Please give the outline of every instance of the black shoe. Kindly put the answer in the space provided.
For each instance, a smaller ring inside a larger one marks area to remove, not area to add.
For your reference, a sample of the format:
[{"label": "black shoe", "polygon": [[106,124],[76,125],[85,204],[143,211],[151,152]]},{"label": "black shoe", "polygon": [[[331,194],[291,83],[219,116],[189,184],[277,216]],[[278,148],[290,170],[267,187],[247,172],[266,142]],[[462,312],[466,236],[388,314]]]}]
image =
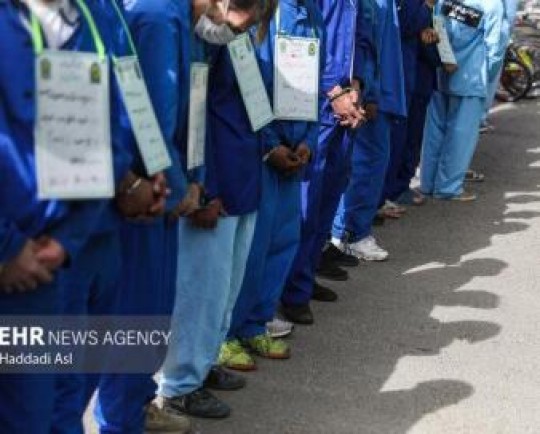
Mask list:
[{"label": "black shoe", "polygon": [[373,225],[376,226],[383,226],[385,223],[385,218],[379,215],[376,215],[373,220]]},{"label": "black shoe", "polygon": [[312,296],[312,300],[323,302],[334,302],[338,300],[338,295],[331,289],[319,284],[319,283],[315,282],[314,284]]},{"label": "black shoe", "polygon": [[332,261],[327,261],[329,260],[323,261],[322,258],[316,272],[317,276],[328,280],[339,281],[344,281],[348,280],[349,276],[347,271],[341,268]]},{"label": "black shoe", "polygon": [[165,398],[163,405],[165,409],[189,415],[194,417],[214,419],[220,419],[228,417],[230,415],[231,411],[230,407],[203,388],[202,388],[185,395],[173,398]]},{"label": "black shoe", "polygon": [[322,253],[321,262],[322,263],[330,262],[338,266],[345,267],[355,267],[360,264],[360,260],[353,255],[347,254],[331,243],[330,242]]},{"label": "black shoe", "polygon": [[314,319],[313,314],[308,303],[307,305],[282,305],[282,312],[286,319],[296,324],[306,325],[310,325],[314,323]]},{"label": "black shoe", "polygon": [[213,366],[210,371],[204,383],[204,387],[215,390],[226,391],[234,391],[242,389],[246,386],[246,382],[245,378],[239,375],[233,373],[227,370],[220,366]]}]

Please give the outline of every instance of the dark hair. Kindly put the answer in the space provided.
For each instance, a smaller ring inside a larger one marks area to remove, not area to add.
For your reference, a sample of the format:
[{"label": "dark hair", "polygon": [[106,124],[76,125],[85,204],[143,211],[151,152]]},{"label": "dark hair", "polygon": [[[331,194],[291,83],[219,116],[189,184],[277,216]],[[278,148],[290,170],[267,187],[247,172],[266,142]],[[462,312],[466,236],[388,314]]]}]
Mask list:
[{"label": "dark hair", "polygon": [[230,0],[230,4],[234,7],[241,10],[252,10],[253,8],[257,8],[258,25],[257,38],[258,42],[260,42],[265,38],[268,31],[270,22],[274,15],[277,7],[277,2],[280,0]]},{"label": "dark hair", "polygon": [[275,13],[279,0],[262,0],[262,8],[258,30],[257,34],[257,38],[258,42],[262,42],[266,36],[268,32],[271,21]]}]

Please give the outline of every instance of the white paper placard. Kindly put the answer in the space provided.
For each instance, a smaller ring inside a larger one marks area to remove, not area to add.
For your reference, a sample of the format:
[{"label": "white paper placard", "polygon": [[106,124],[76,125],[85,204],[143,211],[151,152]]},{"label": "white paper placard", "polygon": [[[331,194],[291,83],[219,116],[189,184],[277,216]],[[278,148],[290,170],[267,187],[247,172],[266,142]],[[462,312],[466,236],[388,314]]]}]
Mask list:
[{"label": "white paper placard", "polygon": [[318,120],[319,112],[318,104],[320,72],[320,43],[318,39],[312,38],[289,37],[284,35],[277,35],[275,42],[274,105],[274,114],[276,119],[308,121],[314,122]]},{"label": "white paper placard", "polygon": [[115,63],[115,72],[140,153],[146,168],[147,174],[151,176],[171,166],[171,160],[151,102],[138,60],[135,56],[119,58]]},{"label": "white paper placard", "polygon": [[187,167],[188,170],[201,166],[205,164],[206,121],[207,99],[208,86],[209,66],[204,63],[193,63],[191,66],[190,91],[189,119],[188,126],[188,144]]},{"label": "white paper placard", "polygon": [[434,30],[439,34],[440,41],[437,45],[438,50],[442,63],[448,64],[457,65],[457,61],[453,50],[450,43],[448,33],[445,25],[445,21],[443,17],[439,16],[434,16],[433,18]]},{"label": "white paper placard", "polygon": [[114,183],[110,128],[109,76],[108,61],[100,59],[97,54],[66,51],[46,51],[36,58],[36,79],[37,113],[35,134],[36,146],[36,160],[38,184],[38,195],[40,199],[80,199],[109,198],[114,195]]},{"label": "white paper placard", "polygon": [[243,33],[228,44],[228,48],[244,103],[253,131],[257,131],[271,122],[274,118],[272,109],[255,55],[253,45],[247,33]]}]

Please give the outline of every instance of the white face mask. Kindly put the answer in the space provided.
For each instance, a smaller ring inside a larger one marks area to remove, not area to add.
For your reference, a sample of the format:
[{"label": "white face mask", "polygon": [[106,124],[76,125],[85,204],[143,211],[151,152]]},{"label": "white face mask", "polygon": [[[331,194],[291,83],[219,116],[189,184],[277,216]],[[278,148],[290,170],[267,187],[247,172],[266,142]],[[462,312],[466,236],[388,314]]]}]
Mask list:
[{"label": "white face mask", "polygon": [[236,36],[227,24],[216,24],[204,13],[199,19],[194,29],[196,34],[202,39],[212,44],[219,45],[225,45],[232,41]]}]

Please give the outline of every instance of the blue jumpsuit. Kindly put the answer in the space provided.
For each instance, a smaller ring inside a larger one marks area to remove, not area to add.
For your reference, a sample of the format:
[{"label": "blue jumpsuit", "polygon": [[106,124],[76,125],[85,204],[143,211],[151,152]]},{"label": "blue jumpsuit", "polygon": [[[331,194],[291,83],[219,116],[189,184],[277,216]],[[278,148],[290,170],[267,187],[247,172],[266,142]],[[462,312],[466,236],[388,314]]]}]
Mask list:
[{"label": "blue jumpsuit", "polygon": [[[117,220],[114,231],[109,231],[92,239],[92,243],[85,248],[71,267],[62,274],[60,278],[62,289],[62,313],[69,315],[113,315],[118,312],[117,307],[118,290],[122,264],[122,256],[120,234],[119,230],[123,220],[117,215]],[[100,375],[69,374],[58,376],[56,387],[56,400],[53,427],[51,431],[54,434],[83,433],[82,419],[91,397],[99,383]],[[92,10],[99,9],[99,14],[107,16],[100,26],[100,32],[110,40],[108,48],[110,57],[130,55],[127,42],[127,37],[115,11],[105,0],[92,0],[87,2]],[[113,103],[117,121],[121,127],[118,133],[120,141],[133,150],[132,170],[143,175],[142,164],[131,131],[129,119],[119,96]],[[120,95],[113,74],[111,69],[111,82],[117,95]]]},{"label": "blue jumpsuit", "polygon": [[[428,111],[423,144],[421,170],[421,191],[442,198],[450,198],[460,195],[463,191],[463,181],[473,156],[478,138],[478,133],[488,91],[489,82],[495,79],[504,51],[501,44],[503,15],[499,0],[465,0],[457,4],[460,8],[445,12],[445,19],[451,44],[454,50],[459,68],[454,74],[448,74],[440,68],[438,72],[439,89],[433,96]],[[461,10],[467,12],[466,17],[462,18]],[[437,5],[437,12],[441,12],[441,6]]]},{"label": "blue jumpsuit", "polygon": [[182,396],[201,388],[209,371],[218,358],[219,350],[228,332],[234,306],[240,290],[253,237],[257,212],[260,203],[263,152],[259,135],[253,132],[240,92],[228,48],[216,46],[208,49],[208,59],[211,66],[208,93],[208,117],[207,127],[208,139],[205,183],[207,200],[220,199],[227,215],[219,218],[216,228],[211,230],[194,227],[189,219],[180,219],[179,235],[182,245],[178,258],[179,267],[175,302],[171,326],[172,332],[169,348],[163,368],[159,394],[168,398]]},{"label": "blue jumpsuit", "polygon": [[[35,116],[34,91],[35,87],[34,56],[31,37],[21,20],[21,10],[10,1],[0,1],[0,22],[4,36],[0,41],[0,48],[3,54],[0,60],[0,137],[1,171],[8,181],[2,184],[5,190],[0,192],[1,228],[0,262],[4,262],[16,255],[25,240],[45,234],[57,239],[68,252],[71,266],[76,268],[97,240],[115,237],[118,219],[110,201],[102,200],[69,202],[51,201],[38,201],[34,157],[34,128]],[[50,433],[52,428],[55,375],[14,375],[0,379],[1,398],[7,401],[0,403],[0,422],[4,431],[16,433]],[[5,314],[61,314],[64,310],[64,295],[74,289],[65,286],[63,275],[71,270],[60,271],[55,282],[29,294],[0,295],[0,313]],[[121,115],[120,95],[114,89],[111,93],[111,132],[116,182],[123,178],[132,164],[134,151],[124,139],[127,133],[117,120]],[[80,23],[73,36],[62,48],[66,50],[95,52],[95,45],[86,20],[81,17]],[[102,12],[88,5],[107,49],[112,46],[112,37],[108,32],[108,22]],[[24,8],[22,14],[29,15]]]},{"label": "blue jumpsuit", "polygon": [[324,72],[321,77],[323,103],[321,107],[319,137],[314,156],[314,160],[302,185],[302,214],[301,241],[285,286],[281,301],[287,305],[304,305],[310,302],[315,276],[315,271],[318,265],[322,249],[327,239],[340,197],[347,185],[350,166],[350,157],[351,143],[349,130],[340,126],[334,119],[334,114],[326,94],[337,85],[344,87],[349,86],[351,81],[351,73],[354,57],[354,38],[357,16],[356,2],[352,0],[318,0],[318,5],[322,14],[326,31]]},{"label": "blue jumpsuit", "polygon": [[[262,183],[262,197],[259,209],[253,243],[246,269],[246,273],[241,291],[234,310],[229,337],[234,338],[249,338],[266,333],[266,323],[272,319],[276,311],[286,278],[299,245],[301,217],[300,175],[285,178],[266,164],[263,168]],[[312,0],[308,0],[300,7],[297,0],[280,0],[280,29],[276,29],[277,19],[272,20],[269,33],[264,41],[256,47],[262,73],[269,95],[273,95],[274,73],[274,52],[276,35],[280,33],[292,36],[323,38],[324,27],[319,9]],[[306,143],[314,153],[318,139],[319,126],[317,122],[275,121],[262,131],[264,151],[268,152],[276,146],[283,144],[293,149],[301,143]],[[324,50],[321,49],[321,70],[324,66]],[[323,39],[320,47],[324,46]]]},{"label": "blue jumpsuit", "polygon": [[365,86],[364,102],[378,104],[378,114],[376,119],[369,121],[358,131],[353,148],[351,179],[334,220],[333,237],[352,243],[359,241],[370,235],[372,230],[372,222],[377,212],[389,159],[391,126],[396,117],[403,117],[407,114],[404,87],[404,79],[398,18],[394,0],[378,0],[374,3],[370,0],[363,0],[362,5],[362,22],[359,26],[359,46],[363,49],[360,53],[362,57],[357,64],[358,74]]},{"label": "blue jumpsuit", "polygon": [[420,31],[431,26],[431,11],[424,0],[398,0],[398,13],[401,36],[401,47],[404,71],[405,89],[405,96],[407,104],[407,118],[397,118],[392,125],[391,136],[390,157],[383,192],[380,202],[381,206],[387,200],[395,201],[407,189],[408,185],[404,188],[399,181],[399,173],[406,157],[408,155],[407,140],[410,117],[416,115],[412,111],[412,95],[414,91],[416,80],[420,41]]},{"label": "blue jumpsuit", "polygon": [[[125,14],[134,41],[145,80],[173,165],[165,172],[171,193],[167,203],[167,211],[171,210],[184,196],[187,180],[182,165],[181,144],[185,142],[187,126],[189,87],[190,38],[191,9],[190,2],[137,0],[125,2]],[[170,316],[174,303],[178,250],[178,224],[168,222],[167,217],[160,217],[149,223],[123,223],[121,230],[123,260],[122,277],[118,286],[118,313],[124,315],[147,315]],[[101,381],[96,415],[102,434],[112,433],[141,434],[144,427],[144,407],[155,398],[157,386],[153,379],[153,374],[106,375]],[[155,353],[155,371],[159,369],[165,357],[161,350]]]}]

